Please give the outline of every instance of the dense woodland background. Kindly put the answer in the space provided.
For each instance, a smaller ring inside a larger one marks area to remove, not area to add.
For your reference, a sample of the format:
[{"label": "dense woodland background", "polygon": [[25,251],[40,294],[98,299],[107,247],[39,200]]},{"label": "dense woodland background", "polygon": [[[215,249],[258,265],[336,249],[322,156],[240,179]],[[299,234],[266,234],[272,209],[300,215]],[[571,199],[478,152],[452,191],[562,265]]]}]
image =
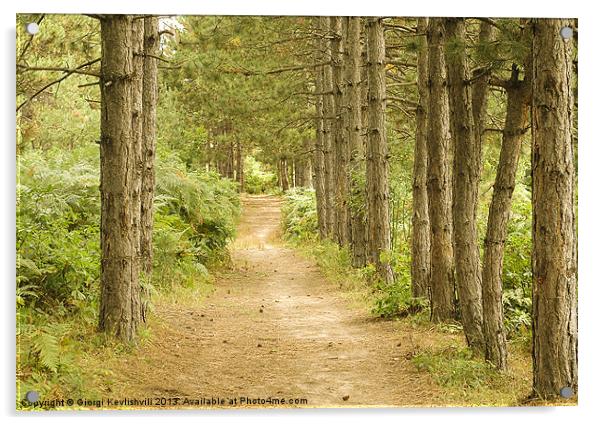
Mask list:
[{"label": "dense woodland background", "polygon": [[[577,388],[576,241],[577,90],[576,21],[555,19],[292,17],[192,17],[19,15],[17,49],[17,329],[19,399],[30,388],[54,395],[86,390],[79,359],[109,348],[116,356],[148,332],[144,324],[156,298],[168,296],[206,296],[214,274],[229,266],[228,242],[234,237],[241,193],[284,195],[283,228],[285,239],[316,257],[328,276],[360,283],[373,316],[411,321],[465,334],[466,344],[455,358],[421,357],[416,366],[442,375],[441,362],[478,376],[509,373],[508,353],[533,359],[533,397],[556,398],[563,387]],[[30,37],[23,29],[26,22],[39,22],[40,33]],[[574,39],[565,41],[558,34],[565,25],[574,28]]]}]

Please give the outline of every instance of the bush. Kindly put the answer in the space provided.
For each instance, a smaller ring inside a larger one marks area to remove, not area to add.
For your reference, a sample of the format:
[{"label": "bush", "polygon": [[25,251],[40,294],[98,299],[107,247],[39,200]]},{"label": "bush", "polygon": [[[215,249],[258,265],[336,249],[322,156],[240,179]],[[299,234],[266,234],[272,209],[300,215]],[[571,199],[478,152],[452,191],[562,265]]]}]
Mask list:
[{"label": "bush", "polygon": [[[36,389],[45,397],[62,397],[67,387],[75,394],[83,394],[87,391],[73,354],[82,351],[82,344],[92,344],[103,335],[96,335],[98,309],[100,268],[100,207],[98,146],[93,146],[64,151],[50,150],[45,152],[33,151],[20,156],[17,196],[17,379],[21,400],[25,390]],[[160,155],[156,164],[157,178],[153,237],[154,253],[153,283],[160,288],[170,289],[177,285],[189,287],[205,280],[208,275],[207,266],[213,262],[227,260],[227,241],[234,236],[236,218],[239,212],[239,202],[236,184],[211,173],[187,171],[185,164],[175,156]]]},{"label": "bush", "polygon": [[286,239],[299,240],[316,240],[318,233],[318,224],[316,207],[315,192],[312,188],[299,187],[288,190],[285,195],[285,201],[282,210],[283,217],[282,222],[284,232]]},{"label": "bush", "polygon": [[404,245],[404,252],[399,253],[395,252],[381,255],[382,260],[388,262],[392,267],[394,274],[394,282],[391,284],[386,284],[378,280],[376,287],[376,297],[373,304],[372,313],[384,317],[403,317],[420,312],[429,305],[427,299],[413,297],[411,286],[411,276],[410,272],[411,262],[409,247]]},{"label": "bush", "polygon": [[[31,304],[46,311],[56,311],[58,305],[70,310],[98,301],[100,264],[100,212],[98,147],[67,151],[30,152],[19,159],[19,182],[17,188],[17,301],[19,305]],[[154,247],[158,281],[174,272],[206,274],[206,265],[215,260],[225,259],[227,241],[234,236],[236,219],[239,209],[239,201],[235,183],[220,178],[215,174],[190,171],[176,157],[168,157],[157,163],[157,185],[156,189]]]},{"label": "bush", "polygon": [[208,275],[206,266],[212,263],[227,260],[227,243],[235,235],[235,223],[240,211],[240,206],[236,183],[219,177],[216,173],[186,171],[184,164],[178,162],[177,158],[168,156],[157,165],[157,183],[156,187],[154,231],[153,240],[155,253],[154,264],[154,281],[166,286],[179,283],[190,284],[195,277]]},{"label": "bush", "polygon": [[67,307],[76,307],[84,303],[94,302],[98,296],[99,260],[99,245],[100,198],[98,188],[98,163],[93,149],[86,149],[78,152],[50,151],[45,153],[33,152],[19,159],[19,180],[17,186],[17,301],[19,305],[33,303],[48,311],[60,305]]}]

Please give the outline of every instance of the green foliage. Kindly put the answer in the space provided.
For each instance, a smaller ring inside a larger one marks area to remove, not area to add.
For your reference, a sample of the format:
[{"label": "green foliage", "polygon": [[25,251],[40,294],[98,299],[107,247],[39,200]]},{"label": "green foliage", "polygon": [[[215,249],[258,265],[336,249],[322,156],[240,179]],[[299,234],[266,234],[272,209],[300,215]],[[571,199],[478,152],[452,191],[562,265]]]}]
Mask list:
[{"label": "green foliage", "polygon": [[419,312],[428,306],[428,300],[421,298],[413,297],[411,286],[411,276],[410,272],[411,260],[408,248],[403,253],[382,253],[381,260],[390,264],[393,270],[395,279],[392,284],[386,284],[379,280],[376,284],[375,298],[373,302],[372,313],[381,317],[402,317]]},{"label": "green foliage", "polygon": [[[86,392],[85,384],[80,377],[82,373],[72,355],[82,349],[82,342],[95,335],[98,311],[100,260],[100,208],[98,146],[94,145],[70,150],[31,150],[20,155],[17,194],[17,263],[18,381],[20,390],[35,389],[46,395],[64,395],[63,388]],[[234,235],[236,218],[239,213],[239,202],[236,184],[211,173],[190,171],[176,155],[163,152],[158,156],[153,240],[154,250],[153,282],[145,282],[146,287],[153,292],[153,284],[160,289],[169,290],[179,287],[190,287],[208,279],[207,265],[228,259],[226,245]]]},{"label": "green foliage", "polygon": [[84,303],[93,302],[97,296],[99,239],[100,203],[98,188],[98,165],[94,147],[76,151],[49,151],[43,154],[38,150],[19,157],[19,181],[17,187],[17,273],[18,303],[24,305],[30,302],[48,310],[60,305],[68,307],[77,307]]},{"label": "green foliage", "polygon": [[532,280],[531,257],[532,242],[531,227],[531,201],[530,192],[527,185],[519,181],[514,193],[512,211],[508,226],[508,231],[504,253],[504,264],[502,273],[503,291],[504,319],[507,333],[510,338],[531,333],[531,311],[532,301],[531,296]]},{"label": "green foliage", "polygon": [[59,342],[56,336],[50,333],[48,333],[43,329],[37,329],[31,337],[32,353],[36,355],[41,365],[53,372],[56,372],[59,361]]},{"label": "green foliage", "polygon": [[277,188],[277,176],[272,172],[266,169],[265,165],[258,161],[252,156],[246,156],[244,162],[244,179],[245,177],[244,188],[245,192],[252,194],[260,194],[272,192]]},{"label": "green foliage", "polygon": [[185,165],[172,155],[166,155],[156,166],[157,179],[155,205],[155,218],[153,240],[155,250],[154,267],[154,281],[163,286],[172,286],[176,284],[191,285],[196,278],[208,277],[206,265],[227,259],[226,245],[235,233],[235,221],[239,214],[240,207],[236,183],[220,178],[217,174],[193,171],[187,171]]},{"label": "green foliage", "polygon": [[158,143],[160,147],[177,155],[177,162],[184,162],[188,168],[200,169],[209,158],[206,147],[208,136],[207,131],[203,124],[198,112],[185,109],[178,98],[178,92],[163,85],[160,89],[157,111],[157,121],[161,123],[157,130]]},{"label": "green foliage", "polygon": [[437,350],[433,351],[427,350],[418,354],[411,359],[418,370],[429,372],[439,385],[450,388],[459,388],[466,391],[471,391],[478,390],[483,387],[495,385],[497,380],[501,378],[500,374],[490,365],[475,357],[469,348],[452,345],[441,350]]},{"label": "green foliage", "polygon": [[285,237],[288,239],[299,240],[316,240],[318,228],[315,194],[313,189],[300,187],[294,188],[286,192],[285,197],[285,201],[282,208],[282,223],[284,230]]}]

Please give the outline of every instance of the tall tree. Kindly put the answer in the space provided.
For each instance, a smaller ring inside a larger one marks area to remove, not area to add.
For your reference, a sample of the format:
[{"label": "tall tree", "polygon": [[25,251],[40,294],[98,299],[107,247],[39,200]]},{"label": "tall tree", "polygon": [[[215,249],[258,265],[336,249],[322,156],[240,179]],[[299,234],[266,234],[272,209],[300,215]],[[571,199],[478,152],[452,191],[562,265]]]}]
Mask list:
[{"label": "tall tree", "polygon": [[429,18],[418,18],[417,31],[421,38],[417,63],[417,79],[419,100],[416,110],[416,138],[414,150],[413,183],[412,197],[413,201],[412,230],[412,262],[411,267],[412,293],[414,297],[428,297],[430,266],[430,232],[428,210],[427,177],[427,130],[428,108],[428,54],[425,36]]},{"label": "tall tree", "polygon": [[133,203],[131,185],[132,171],[136,166],[136,157],[134,153],[134,124],[132,118],[134,110],[132,98],[136,83],[134,63],[134,39],[137,35],[132,30],[132,17],[125,15],[107,15],[101,17],[102,58],[101,63],[101,135],[100,152],[101,170],[100,175],[101,209],[101,291],[99,328],[126,341],[135,341],[137,328],[141,320],[140,297],[140,287],[138,279],[137,252],[138,241],[133,227],[132,214],[135,209]]},{"label": "tall tree", "polygon": [[503,260],[505,241],[507,233],[507,225],[511,211],[512,197],[515,185],[516,173],[520,157],[522,139],[527,130],[530,95],[531,91],[529,69],[525,76],[525,80],[519,80],[518,66],[514,65],[511,79],[498,84],[504,87],[507,94],[505,122],[499,159],[492,198],[490,206],[484,247],[483,268],[483,326],[485,349],[485,358],[494,364],[499,370],[507,370],[507,353],[504,323],[502,296],[503,286],[502,282]]},{"label": "tall tree", "polygon": [[[142,143],[142,162],[140,224],[140,238],[141,270],[146,280],[151,279],[153,266],[153,247],[152,243],[153,227],[153,206],[155,183],[155,174],[154,167],[156,144],[156,115],[158,94],[157,73],[157,57],[159,44],[158,23],[158,18],[153,16],[143,18],[144,29],[144,43],[142,106],[143,117],[142,130],[143,134]],[[142,313],[144,319],[149,294],[145,292],[142,304]]]},{"label": "tall tree", "polygon": [[343,56],[343,17],[330,17],[331,43],[331,55],[334,98],[334,114],[332,127],[334,154],[333,166],[334,180],[334,217],[335,225],[334,232],[336,241],[342,246],[348,243],[349,239],[347,199],[348,191],[347,171],[348,167],[348,149],[347,138],[344,133],[344,116],[346,112],[343,75],[344,71]]},{"label": "tall tree", "polygon": [[[489,91],[489,84],[490,66],[487,64],[478,68],[474,71],[473,78],[471,85],[472,89],[472,108],[474,124],[474,132],[478,144],[482,146],[482,141],[484,129],[486,110],[487,112],[487,102]],[[480,26],[478,42],[476,50],[477,54],[482,53],[488,49],[493,38],[495,27],[487,21],[482,21]]]},{"label": "tall tree", "polygon": [[[317,210],[319,234],[321,239],[327,238],[326,198],[325,189],[325,160],[324,155],[325,133],[325,127],[324,86],[323,82],[324,78],[323,66],[316,66],[314,73],[316,102],[315,100],[316,118],[316,126],[315,143],[312,160],[313,166],[313,178],[316,195]],[[323,35],[319,34],[314,40],[315,62],[320,64],[324,60],[322,51],[323,41],[322,43]],[[314,18],[314,28],[320,30],[321,26],[320,21],[324,18]]]},{"label": "tall tree", "polygon": [[431,310],[432,320],[437,322],[454,319],[454,281],[450,174],[449,167],[449,147],[450,141],[448,91],[447,91],[443,41],[444,31],[444,23],[442,18],[430,18],[427,29],[429,89],[428,97],[429,101],[428,111],[429,115],[427,130],[427,150],[428,154],[427,179],[428,204],[431,233],[431,263],[430,282]]},{"label": "tall tree", "polygon": [[477,351],[483,351],[482,317],[482,295],[480,254],[477,227],[478,192],[480,179],[481,161],[481,137],[476,137],[470,80],[470,69],[466,52],[466,31],[464,18],[446,18],[445,23],[445,37],[450,46],[446,50],[446,61],[448,77],[451,128],[453,151],[453,194],[452,198],[454,253],[456,280],[461,319],[468,345]]},{"label": "tall tree", "polygon": [[335,191],[334,168],[334,127],[333,123],[336,116],[334,98],[332,56],[332,52],[329,39],[331,36],[330,17],[321,17],[320,20],[323,37],[322,47],[324,62],[329,63],[322,67],[323,73],[323,83],[324,99],[323,103],[324,131],[324,180],[325,210],[326,226],[329,237],[334,239],[335,231],[334,193]]},{"label": "tall tree", "polygon": [[[132,37],[133,65],[131,101],[132,105],[132,134],[131,153],[133,160],[133,165],[130,169],[131,173],[128,184],[131,195],[133,246],[132,276],[131,281],[133,286],[140,285],[141,261],[141,198],[143,166],[143,126],[144,122],[143,111],[143,83],[144,61],[144,23],[142,19],[132,18]],[[132,309],[139,309],[142,318],[142,290],[133,291],[132,304]]]},{"label": "tall tree", "polygon": [[350,160],[349,169],[350,192],[349,213],[351,220],[351,239],[352,263],[354,267],[363,267],[366,263],[366,236],[365,195],[363,184],[357,176],[362,174],[364,152],[364,135],[362,121],[362,109],[364,101],[362,95],[362,30],[363,22],[361,17],[349,17],[347,38],[349,55],[349,62],[347,79],[348,83],[349,117],[348,121],[349,155]]},{"label": "tall tree", "polygon": [[386,130],[386,90],[385,67],[385,45],[384,28],[381,18],[374,17],[366,19],[367,49],[368,99],[368,116],[367,121],[368,129],[366,157],[366,173],[368,217],[368,255],[371,262],[376,265],[377,272],[384,282],[390,283],[394,280],[390,265],[385,261],[381,261],[381,254],[390,250],[391,246],[389,213],[388,160],[388,150]]},{"label": "tall tree", "polygon": [[532,112],[533,246],[533,389],[536,394],[544,398],[557,397],[561,388],[569,387],[576,391],[577,383],[577,319],[576,276],[577,271],[574,194],[575,171],[572,138],[573,99],[572,90],[572,42],[559,36],[561,28],[572,25],[568,19],[536,19],[533,23],[533,47]]}]

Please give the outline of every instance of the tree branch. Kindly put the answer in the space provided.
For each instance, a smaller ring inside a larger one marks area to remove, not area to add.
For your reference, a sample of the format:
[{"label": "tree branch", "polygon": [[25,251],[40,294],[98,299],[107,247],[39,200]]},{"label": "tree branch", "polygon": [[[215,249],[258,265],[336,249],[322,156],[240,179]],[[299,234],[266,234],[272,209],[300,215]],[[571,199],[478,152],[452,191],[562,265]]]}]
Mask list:
[{"label": "tree branch", "polygon": [[[26,52],[30,46],[34,36],[32,33],[27,41],[24,46],[16,62],[19,63],[22,59]],[[46,14],[42,14],[37,20],[37,24],[40,25],[43,20]]]},{"label": "tree branch", "polygon": [[83,64],[72,70],[66,71],[65,75],[64,75],[58,79],[51,82],[47,84],[35,93],[30,97],[21,103],[16,109],[17,112],[24,106],[47,89],[52,86],[61,82],[71,75],[76,71],[91,65],[100,61],[102,58],[98,58]]},{"label": "tree branch", "polygon": [[32,67],[18,64],[17,67],[22,69],[24,71],[43,71],[64,72],[70,74],[78,74],[92,76],[100,78],[100,74],[96,72],[89,71],[83,70],[79,68],[72,69],[60,67]]}]

